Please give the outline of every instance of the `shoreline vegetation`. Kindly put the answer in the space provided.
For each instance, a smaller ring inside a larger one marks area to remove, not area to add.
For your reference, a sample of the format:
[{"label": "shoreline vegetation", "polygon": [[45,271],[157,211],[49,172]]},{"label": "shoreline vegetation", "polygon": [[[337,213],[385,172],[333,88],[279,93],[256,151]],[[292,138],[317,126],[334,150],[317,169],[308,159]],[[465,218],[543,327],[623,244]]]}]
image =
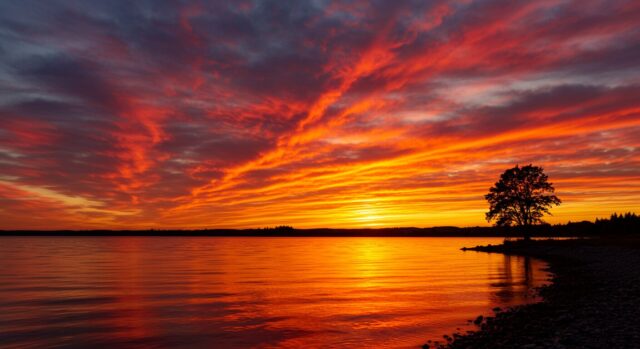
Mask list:
[{"label": "shoreline vegetation", "polygon": [[428,342],[422,348],[456,349],[461,348],[518,348],[531,349],[554,348],[637,348],[640,344],[640,297],[640,238],[627,236],[600,238],[559,240],[507,241],[501,245],[478,246],[462,249],[469,252],[498,253],[533,257],[547,261],[553,277],[550,285],[540,288],[539,293],[544,300],[538,303],[517,306],[506,309],[494,308],[494,316],[480,317],[470,321],[478,326],[478,330],[444,335],[442,342]]}]

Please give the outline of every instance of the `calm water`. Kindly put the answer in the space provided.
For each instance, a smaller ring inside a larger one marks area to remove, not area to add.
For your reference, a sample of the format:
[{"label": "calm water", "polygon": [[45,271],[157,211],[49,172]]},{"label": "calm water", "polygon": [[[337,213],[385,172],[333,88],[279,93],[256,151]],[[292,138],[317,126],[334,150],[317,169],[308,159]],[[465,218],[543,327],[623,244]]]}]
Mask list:
[{"label": "calm water", "polygon": [[501,239],[437,238],[185,238],[92,237],[22,238],[0,237],[0,346],[5,348],[42,347],[139,347],[240,348],[249,347],[278,348],[346,348],[361,347],[396,348],[417,347],[465,325],[466,321],[495,307],[534,301],[529,290],[548,279],[542,261],[492,254],[459,251],[459,247],[487,243],[498,243]]}]

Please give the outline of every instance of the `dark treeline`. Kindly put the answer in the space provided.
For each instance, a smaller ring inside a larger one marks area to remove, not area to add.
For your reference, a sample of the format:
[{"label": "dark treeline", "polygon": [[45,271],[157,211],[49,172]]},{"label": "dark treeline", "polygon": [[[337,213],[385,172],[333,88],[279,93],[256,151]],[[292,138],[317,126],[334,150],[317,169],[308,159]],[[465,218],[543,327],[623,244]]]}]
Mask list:
[{"label": "dark treeline", "polygon": [[615,213],[608,218],[596,219],[595,222],[586,221],[576,222],[571,222],[564,224],[550,225],[546,224],[533,227],[534,232],[534,236],[560,236],[558,237],[584,236],[588,237],[593,236],[603,236],[601,237],[611,236],[628,235],[640,233],[640,216],[634,213],[619,214]]},{"label": "dark treeline", "polygon": [[[301,236],[318,237],[339,237],[343,236],[364,237],[453,237],[504,237],[511,236],[516,237],[522,235],[517,227],[466,227],[462,228],[450,226],[426,228],[407,227],[367,229],[332,229],[328,228],[314,229],[298,229],[288,226],[278,226],[271,228],[245,229],[210,229],[188,230],[77,230],[38,231],[30,230],[0,231],[0,235],[9,236],[151,236],[255,236],[274,237],[278,236],[289,237]],[[606,236],[640,234],[640,216],[634,213],[619,214],[615,213],[610,218],[598,219],[594,222],[586,221],[554,225],[544,224],[531,227],[531,234],[535,237],[553,237]]]}]

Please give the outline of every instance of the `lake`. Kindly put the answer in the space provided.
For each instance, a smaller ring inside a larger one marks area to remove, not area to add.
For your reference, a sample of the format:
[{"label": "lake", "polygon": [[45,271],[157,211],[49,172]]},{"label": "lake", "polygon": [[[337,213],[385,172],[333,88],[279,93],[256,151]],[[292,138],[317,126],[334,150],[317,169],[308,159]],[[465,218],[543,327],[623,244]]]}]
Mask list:
[{"label": "lake", "polygon": [[0,346],[4,348],[58,347],[67,348],[161,348],[172,347],[195,348],[343,348],[364,347],[387,348],[418,348],[429,339],[439,339],[457,329],[474,329],[466,322],[480,314],[492,314],[492,308],[537,301],[531,289],[547,282],[546,264],[540,260],[459,250],[463,246],[502,242],[498,238],[345,238],[176,237],[4,237],[0,241]]}]

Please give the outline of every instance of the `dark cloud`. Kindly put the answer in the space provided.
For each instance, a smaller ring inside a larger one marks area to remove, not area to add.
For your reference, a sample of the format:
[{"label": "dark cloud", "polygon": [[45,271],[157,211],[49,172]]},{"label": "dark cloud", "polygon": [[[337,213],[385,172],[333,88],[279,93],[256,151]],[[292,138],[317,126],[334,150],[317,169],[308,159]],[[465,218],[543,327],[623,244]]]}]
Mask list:
[{"label": "dark cloud", "polygon": [[438,122],[430,122],[421,129],[414,130],[435,136],[450,135],[474,137],[488,137],[508,131],[539,127],[546,125],[605,114],[627,108],[635,108],[640,107],[640,103],[637,97],[638,86],[633,85],[613,88],[594,85],[559,85],[551,88],[543,88],[526,91],[509,91],[510,102],[504,105],[496,106],[482,106],[478,108],[462,108],[456,111],[457,117]]},{"label": "dark cloud", "polygon": [[32,82],[37,87],[45,88],[45,93],[56,94],[62,93],[69,97],[78,98],[88,103],[93,107],[100,107],[110,111],[118,111],[120,103],[112,88],[100,75],[98,67],[91,67],[90,63],[81,61],[65,55],[57,55],[53,56],[35,57],[19,63],[17,69],[18,76]]}]

